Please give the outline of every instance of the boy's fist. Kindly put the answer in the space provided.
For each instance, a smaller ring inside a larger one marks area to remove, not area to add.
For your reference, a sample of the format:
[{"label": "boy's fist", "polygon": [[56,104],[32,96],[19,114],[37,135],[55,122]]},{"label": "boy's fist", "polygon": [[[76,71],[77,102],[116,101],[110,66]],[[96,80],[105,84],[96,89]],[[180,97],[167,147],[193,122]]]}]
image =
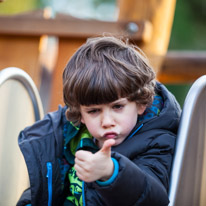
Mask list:
[{"label": "boy's fist", "polygon": [[114,139],[110,139],[105,141],[102,147],[97,153],[93,154],[90,152],[81,150],[76,152],[75,157],[75,164],[74,166],[78,177],[82,180],[86,182],[90,182],[98,180],[106,181],[108,179],[112,176],[114,168],[113,162],[111,158],[111,147],[115,144],[115,140]]}]

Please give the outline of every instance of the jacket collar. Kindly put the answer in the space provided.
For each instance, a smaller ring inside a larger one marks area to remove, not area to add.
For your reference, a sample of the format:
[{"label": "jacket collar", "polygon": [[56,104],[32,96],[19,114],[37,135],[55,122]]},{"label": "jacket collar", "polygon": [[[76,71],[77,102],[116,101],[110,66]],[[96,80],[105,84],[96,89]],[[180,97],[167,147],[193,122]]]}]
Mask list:
[{"label": "jacket collar", "polygon": [[94,153],[97,151],[98,151],[98,147],[96,145],[93,140],[93,138],[87,129],[85,125],[82,124],[77,127],[72,124],[71,122],[67,122],[64,126],[63,130],[64,144],[64,154],[68,162],[73,165],[74,163],[74,159],[76,151],[80,150],[85,150],[90,151]]}]

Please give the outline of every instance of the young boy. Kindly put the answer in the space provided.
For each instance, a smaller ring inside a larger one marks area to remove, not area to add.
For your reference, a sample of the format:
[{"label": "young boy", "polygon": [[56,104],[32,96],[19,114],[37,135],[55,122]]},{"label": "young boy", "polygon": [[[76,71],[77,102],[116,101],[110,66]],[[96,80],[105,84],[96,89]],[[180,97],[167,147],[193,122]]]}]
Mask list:
[{"label": "young boy", "polygon": [[19,138],[19,144],[25,158],[30,178],[30,188],[24,192],[17,205],[20,206],[29,204],[33,206],[54,205],[119,206],[131,206],[135,205],[148,206],[156,205],[161,206],[168,205],[169,201],[167,193],[169,185],[169,176],[178,125],[181,113],[180,108],[173,95],[161,84],[155,81],[155,74],[140,50],[114,37],[99,37],[90,39],[80,47],[67,64],[63,76],[63,88],[65,107],[59,107],[58,111],[49,114],[42,120],[21,132]]}]

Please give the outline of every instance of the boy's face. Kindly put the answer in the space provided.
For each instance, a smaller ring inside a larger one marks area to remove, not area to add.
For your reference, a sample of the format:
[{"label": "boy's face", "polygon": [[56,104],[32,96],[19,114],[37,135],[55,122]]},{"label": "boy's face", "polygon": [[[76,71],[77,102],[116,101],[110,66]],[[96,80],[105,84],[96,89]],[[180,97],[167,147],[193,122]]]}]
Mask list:
[{"label": "boy's face", "polygon": [[134,102],[127,101],[127,98],[121,98],[111,103],[107,104],[94,105],[86,106],[81,105],[80,108],[82,119],[81,117],[81,122],[84,123],[91,134],[97,141],[99,147],[102,147],[105,140],[110,139],[115,139],[115,145],[118,145],[124,141],[136,124],[138,116],[143,113],[146,107],[142,105],[138,105]]}]

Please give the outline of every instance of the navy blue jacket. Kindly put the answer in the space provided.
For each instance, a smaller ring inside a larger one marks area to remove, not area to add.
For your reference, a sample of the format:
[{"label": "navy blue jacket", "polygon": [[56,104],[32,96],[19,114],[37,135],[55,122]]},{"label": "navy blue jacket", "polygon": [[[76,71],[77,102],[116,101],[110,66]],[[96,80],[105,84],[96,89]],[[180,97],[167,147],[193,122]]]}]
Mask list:
[{"label": "navy blue jacket", "polygon": [[[153,117],[144,120],[138,123],[131,133],[138,130],[133,136],[119,145],[112,148],[112,157],[118,161],[119,165],[119,173],[115,180],[109,186],[100,186],[95,182],[84,184],[83,194],[84,198],[84,204],[87,206],[146,206],[166,206],[169,202],[167,193],[169,186],[169,176],[172,160],[175,145],[176,135],[180,118],[181,110],[173,95],[161,84],[157,82],[156,92],[163,97],[164,105],[160,113]],[[62,205],[64,201],[61,185],[60,162],[61,162],[63,146],[63,126],[67,121],[65,117],[65,107],[59,107],[58,111],[47,114],[43,120],[37,122],[20,133],[18,141],[21,150],[24,156],[28,169],[30,181],[30,189],[24,192],[17,205],[20,206],[30,203],[34,206],[46,206],[50,205],[57,206]]]}]

